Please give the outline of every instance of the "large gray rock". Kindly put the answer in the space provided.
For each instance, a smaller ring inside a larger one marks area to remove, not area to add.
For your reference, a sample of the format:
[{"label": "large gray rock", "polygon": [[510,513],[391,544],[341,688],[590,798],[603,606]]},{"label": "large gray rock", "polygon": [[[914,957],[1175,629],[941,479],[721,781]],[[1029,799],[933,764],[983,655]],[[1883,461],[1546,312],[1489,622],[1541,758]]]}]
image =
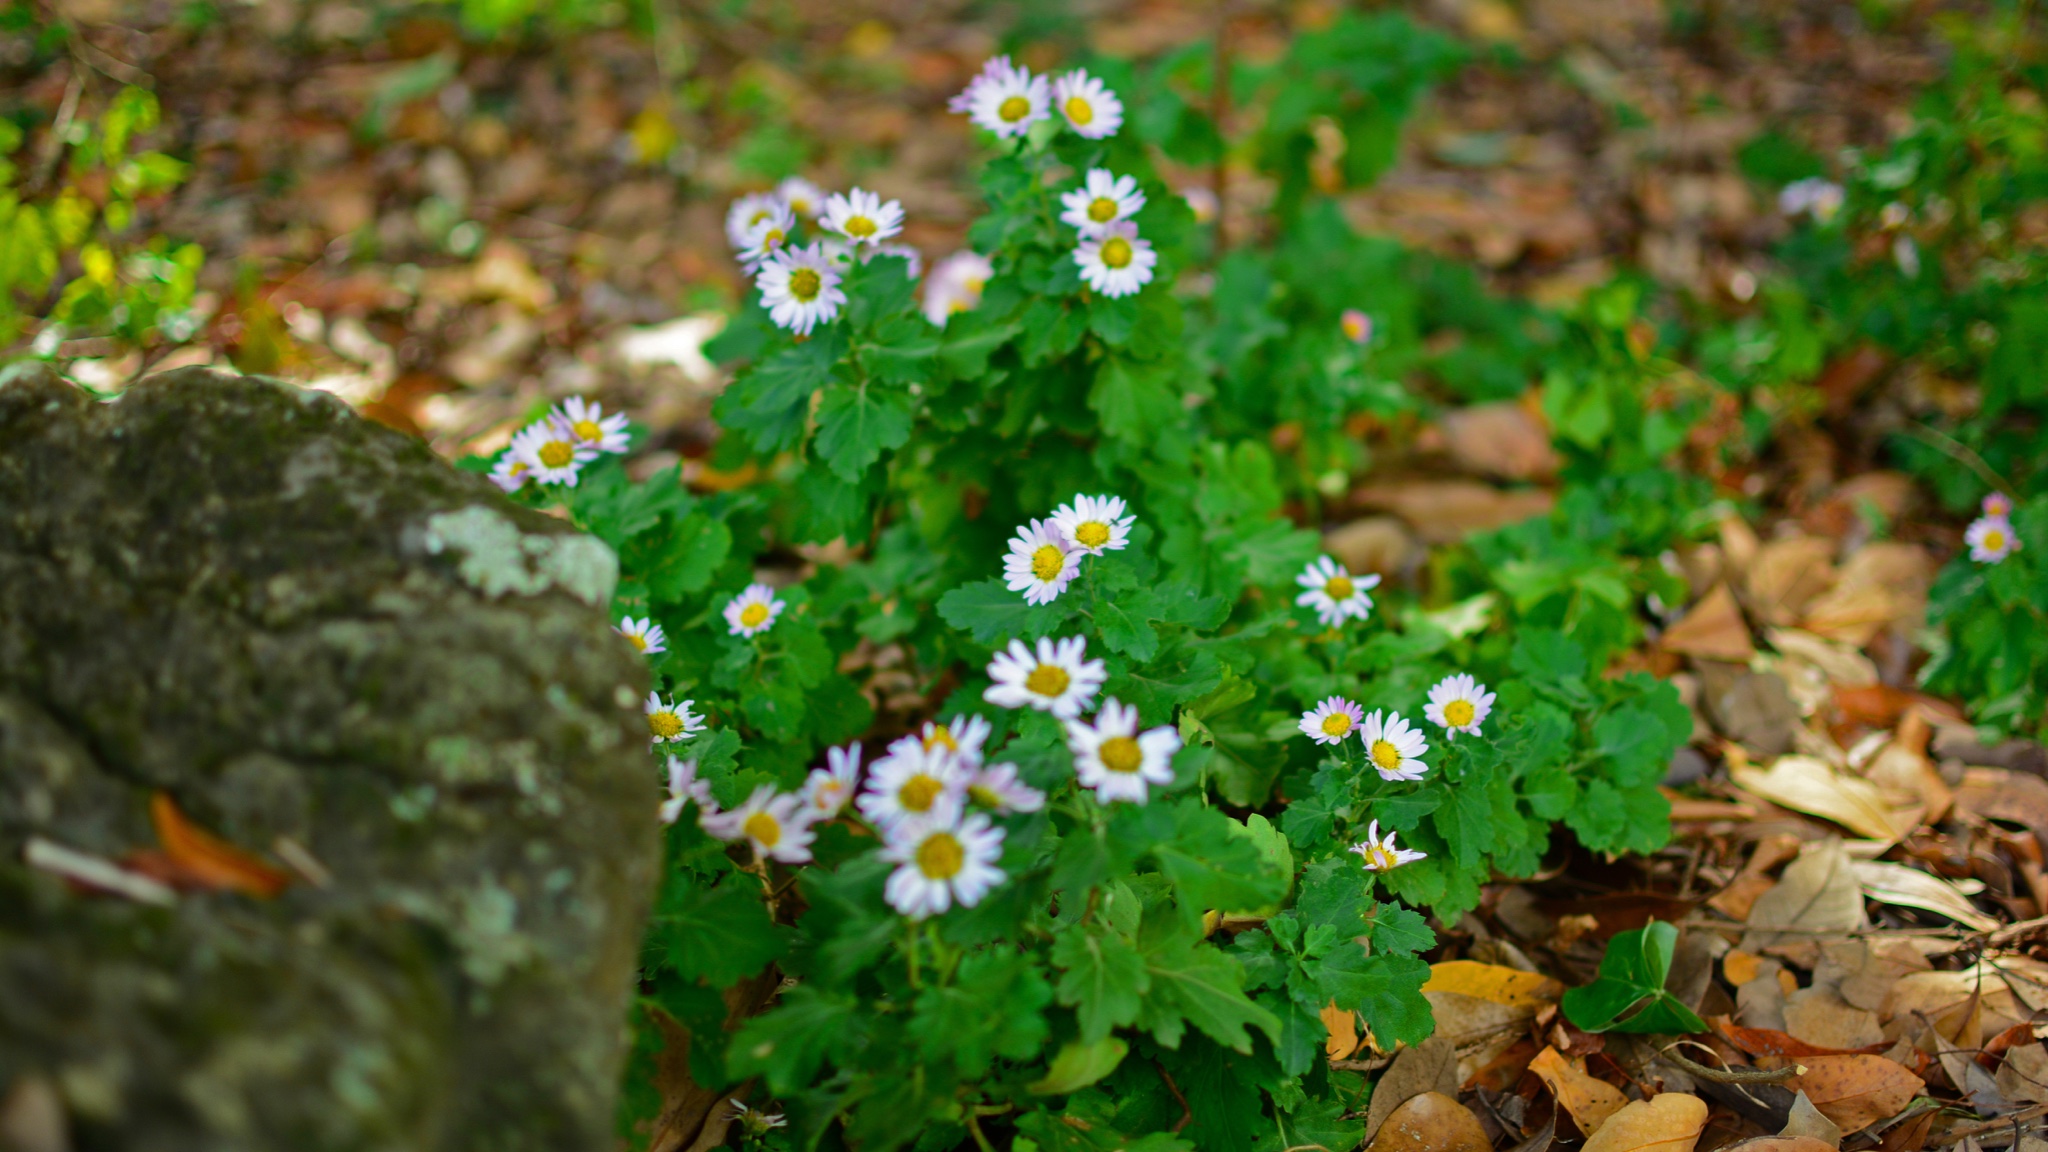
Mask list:
[{"label": "large gray rock", "polygon": [[[605,615],[616,564],[601,544],[503,500],[485,480],[453,471],[416,442],[360,419],[324,394],[195,370],[162,374],[102,404],[37,368],[0,376],[0,1102],[0,1123],[49,1127],[54,1098],[74,1149],[245,1150],[607,1148],[639,933],[658,867],[657,790],[637,706],[647,674]],[[26,861],[31,839],[118,862],[158,848],[149,802],[161,790],[197,825],[276,864],[299,854],[301,878],[275,899],[200,887],[162,906],[82,888]]]}]

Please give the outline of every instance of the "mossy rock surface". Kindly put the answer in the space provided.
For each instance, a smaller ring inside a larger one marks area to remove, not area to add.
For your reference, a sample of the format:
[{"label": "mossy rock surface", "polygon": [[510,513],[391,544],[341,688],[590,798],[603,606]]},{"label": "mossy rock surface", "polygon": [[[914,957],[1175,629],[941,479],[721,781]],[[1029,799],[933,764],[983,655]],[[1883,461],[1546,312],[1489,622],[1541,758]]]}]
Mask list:
[{"label": "mossy rock surface", "polygon": [[[615,562],[599,543],[507,502],[483,479],[454,471],[419,443],[358,418],[328,395],[192,369],[159,375],[102,404],[38,367],[0,375],[0,1100],[25,1085],[61,1100],[71,1146],[80,1150],[581,1149],[607,1148],[638,940],[658,865],[657,785],[638,708],[647,673],[606,619]],[[302,845],[316,863],[275,899],[195,887],[164,908],[82,888],[25,861],[32,838],[117,862],[159,849],[149,803],[161,791],[196,824],[276,865]]]}]

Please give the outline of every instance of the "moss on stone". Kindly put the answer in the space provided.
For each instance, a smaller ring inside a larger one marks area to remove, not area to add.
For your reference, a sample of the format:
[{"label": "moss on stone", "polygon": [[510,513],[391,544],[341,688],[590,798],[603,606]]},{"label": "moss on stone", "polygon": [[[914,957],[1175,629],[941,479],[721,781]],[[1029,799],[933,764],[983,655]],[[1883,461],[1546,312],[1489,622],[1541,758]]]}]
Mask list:
[{"label": "moss on stone", "polygon": [[[502,499],[484,480],[452,470],[417,442],[359,419],[329,396],[191,369],[150,378],[111,403],[97,403],[39,368],[0,374],[0,1089],[27,1075],[58,1085],[81,1149],[573,1149],[606,1147],[636,945],[658,862],[653,780],[634,703],[646,692],[644,668],[613,638],[604,612],[617,564],[602,544]],[[115,859],[155,845],[146,800],[164,788],[196,822],[258,852],[289,836],[333,873],[331,887],[300,883],[272,902],[230,893],[188,892],[169,910],[81,892],[21,862],[30,835]]]}]

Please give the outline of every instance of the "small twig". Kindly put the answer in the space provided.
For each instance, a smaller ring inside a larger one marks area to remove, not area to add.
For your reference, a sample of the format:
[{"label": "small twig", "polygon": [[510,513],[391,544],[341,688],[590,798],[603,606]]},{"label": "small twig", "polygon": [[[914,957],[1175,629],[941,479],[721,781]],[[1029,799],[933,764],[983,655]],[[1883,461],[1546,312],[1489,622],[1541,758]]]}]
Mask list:
[{"label": "small twig", "polygon": [[1718,1083],[1740,1085],[1752,1084],[1781,1083],[1803,1074],[1806,1070],[1804,1066],[1794,1064],[1779,1069],[1715,1069],[1695,1062],[1676,1051],[1678,1044],[1673,1044],[1660,1050],[1660,1055],[1695,1077]]},{"label": "small twig", "polygon": [[1172,1131],[1176,1136],[1193,1120],[1192,1111],[1184,1095],[1166,1069],[1155,1061],[1154,1065],[1166,1086],[1183,1110],[1183,1115],[1174,1125]]},{"label": "small twig", "polygon": [[1952,1144],[1974,1136],[1998,1135],[2007,1130],[2017,1132],[2022,1122],[2037,1119],[2048,1112],[2048,1105],[2035,1105],[2027,1109],[1993,1120],[1952,1129],[1927,1141],[1931,1147]]},{"label": "small twig", "polygon": [[70,70],[70,76],[56,116],[42,143],[37,162],[33,187],[39,192],[46,188],[63,153],[64,139],[75,116],[84,86],[84,70],[74,65]]},{"label": "small twig", "polygon": [[1926,423],[1915,421],[1906,428],[1909,433],[1921,439],[1971,470],[1989,487],[2010,496],[2014,490],[1974,450]]}]

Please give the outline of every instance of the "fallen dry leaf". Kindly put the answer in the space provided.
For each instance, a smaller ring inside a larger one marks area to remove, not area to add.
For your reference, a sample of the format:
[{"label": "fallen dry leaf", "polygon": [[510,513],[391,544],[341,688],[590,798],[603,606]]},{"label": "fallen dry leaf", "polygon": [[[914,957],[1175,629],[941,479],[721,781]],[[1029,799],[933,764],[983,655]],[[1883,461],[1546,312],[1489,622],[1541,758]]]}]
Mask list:
[{"label": "fallen dry leaf", "polygon": [[1710,1021],[1716,1030],[1736,1048],[1751,1056],[1776,1058],[1789,1060],[1812,1056],[1862,1054],[1856,1050],[1846,1050],[1818,1047],[1779,1030],[1749,1027],[1735,1024],[1727,1016],[1715,1016]]},{"label": "fallen dry leaf", "polygon": [[1846,1136],[1899,1113],[1925,1087],[1922,1079],[1885,1056],[1871,1055],[1811,1056],[1800,1061],[1807,1070],[1786,1083],[1788,1087],[1805,1092],[1819,1111],[1840,1127]]},{"label": "fallen dry leaf", "polygon": [[1459,960],[1431,965],[1431,977],[1423,987],[1423,992],[1454,993],[1481,998],[1508,1006],[1533,1010],[1557,1001],[1564,990],[1560,981],[1536,973],[1506,966]]},{"label": "fallen dry leaf", "polygon": [[2023,825],[2033,832],[2044,848],[2048,848],[2048,781],[2032,775],[1997,768],[1973,767],[1968,770],[1954,796],[1955,809],[1983,818],[2007,821]]},{"label": "fallen dry leaf", "polygon": [[[1788,865],[1778,885],[1755,901],[1749,919],[1750,930],[1739,945],[1746,951],[1786,955],[1811,968],[1821,949],[1815,932],[1855,932],[1867,927],[1860,889],[1842,841],[1833,838],[1806,846],[1799,858]],[[1772,929],[1795,929],[1795,934],[1780,933]]]},{"label": "fallen dry leaf", "polygon": [[1718,584],[1664,633],[1658,643],[1663,650],[1692,657],[1747,663],[1756,653],[1748,627],[1733,594],[1725,584]]},{"label": "fallen dry leaf", "polygon": [[1781,1136],[1756,1137],[1733,1144],[1723,1146],[1721,1152],[1836,1152],[1839,1146],[1808,1136]]},{"label": "fallen dry leaf", "polygon": [[1691,1094],[1666,1092],[1645,1101],[1631,1102],[1610,1118],[1582,1147],[1581,1152],[1692,1152],[1709,1116],[1706,1104]]},{"label": "fallen dry leaf", "polygon": [[1876,1013],[1847,1003],[1834,989],[1817,985],[1796,991],[1786,997],[1784,1007],[1785,1031],[1794,1037],[1818,1048],[1846,1050],[1866,1048],[1882,1042],[1884,1037]]},{"label": "fallen dry leaf", "polygon": [[1464,471],[1507,480],[1535,480],[1555,474],[1559,461],[1552,447],[1550,432],[1541,417],[1515,401],[1503,401],[1455,409],[1445,414],[1440,424],[1449,450]]},{"label": "fallen dry leaf", "polygon": [[1820,1112],[1805,1093],[1801,1090],[1796,1096],[1789,1112],[1787,1124],[1778,1134],[1785,1138],[1805,1138],[1819,1141],[1831,1148],[1839,1148],[1842,1136],[1839,1126]]},{"label": "fallen dry leaf", "polygon": [[1782,806],[1828,819],[1869,839],[1891,842],[1918,826],[1919,813],[1913,809],[1895,809],[1887,804],[1881,792],[1866,780],[1836,770],[1816,757],[1795,754],[1777,758],[1767,770],[1744,764],[1731,764],[1730,773],[1738,787]]},{"label": "fallen dry leaf", "polygon": [[1357,1027],[1356,1013],[1339,1008],[1333,999],[1319,1014],[1328,1034],[1325,1045],[1326,1054],[1330,1060],[1346,1059],[1357,1050],[1361,1040]]},{"label": "fallen dry leaf", "polygon": [[1366,1119],[1365,1138],[1370,1141],[1398,1107],[1415,1097],[1431,1092],[1453,1097],[1458,1093],[1461,1082],[1457,1072],[1458,1059],[1455,1047],[1439,1036],[1433,1036],[1420,1046],[1402,1050],[1384,1075],[1375,1083]]},{"label": "fallen dry leaf", "polygon": [[1459,1065],[1460,1082],[1465,1083],[1526,1034],[1528,1023],[1542,1007],[1555,1003],[1562,992],[1562,984],[1550,978],[1509,967],[1470,961],[1452,961],[1432,966],[1432,978],[1422,989],[1436,1019],[1436,1035],[1446,1038],[1461,1054]]},{"label": "fallen dry leaf", "polygon": [[[1980,911],[1970,903],[1962,885],[1900,864],[1877,861],[1854,861],[1852,868],[1865,896],[1878,902],[1933,912],[1976,930],[1988,931],[1999,926],[1999,920]],[[1970,881],[1972,892],[1983,890],[1982,881]]]},{"label": "fallen dry leaf", "polygon": [[1568,1111],[1582,1132],[1589,1135],[1596,1133],[1603,1124],[1629,1102],[1619,1089],[1586,1073],[1583,1059],[1563,1057],[1555,1047],[1546,1047],[1531,1061],[1528,1070],[1542,1079],[1560,1105]]},{"label": "fallen dry leaf", "polygon": [[289,874],[216,837],[188,821],[168,794],[160,791],[151,796],[150,816],[165,854],[175,869],[175,881],[192,887],[242,891],[264,898],[274,898],[290,884]]},{"label": "fallen dry leaf", "polygon": [[1797,629],[1775,627],[1766,630],[1766,638],[1772,647],[1786,657],[1807,663],[1820,671],[1831,684],[1838,686],[1864,686],[1879,683],[1879,674],[1875,663],[1858,650]]},{"label": "fallen dry leaf", "polygon": [[1818,537],[1795,536],[1769,542],[1758,548],[1753,561],[1743,568],[1748,602],[1761,622],[1781,626],[1793,623],[1806,604],[1834,584],[1835,574],[1831,561],[1835,550],[1833,542]]},{"label": "fallen dry leaf", "polygon": [[1999,1092],[2009,1100],[2048,1104],[2048,1049],[2039,1043],[2030,1043],[2009,1049],[1995,1077],[1995,1083]]},{"label": "fallen dry leaf", "polygon": [[1475,1115],[1453,1097],[1437,1092],[1427,1092],[1407,1100],[1387,1118],[1369,1147],[1369,1152],[1492,1152],[1493,1146]]}]

